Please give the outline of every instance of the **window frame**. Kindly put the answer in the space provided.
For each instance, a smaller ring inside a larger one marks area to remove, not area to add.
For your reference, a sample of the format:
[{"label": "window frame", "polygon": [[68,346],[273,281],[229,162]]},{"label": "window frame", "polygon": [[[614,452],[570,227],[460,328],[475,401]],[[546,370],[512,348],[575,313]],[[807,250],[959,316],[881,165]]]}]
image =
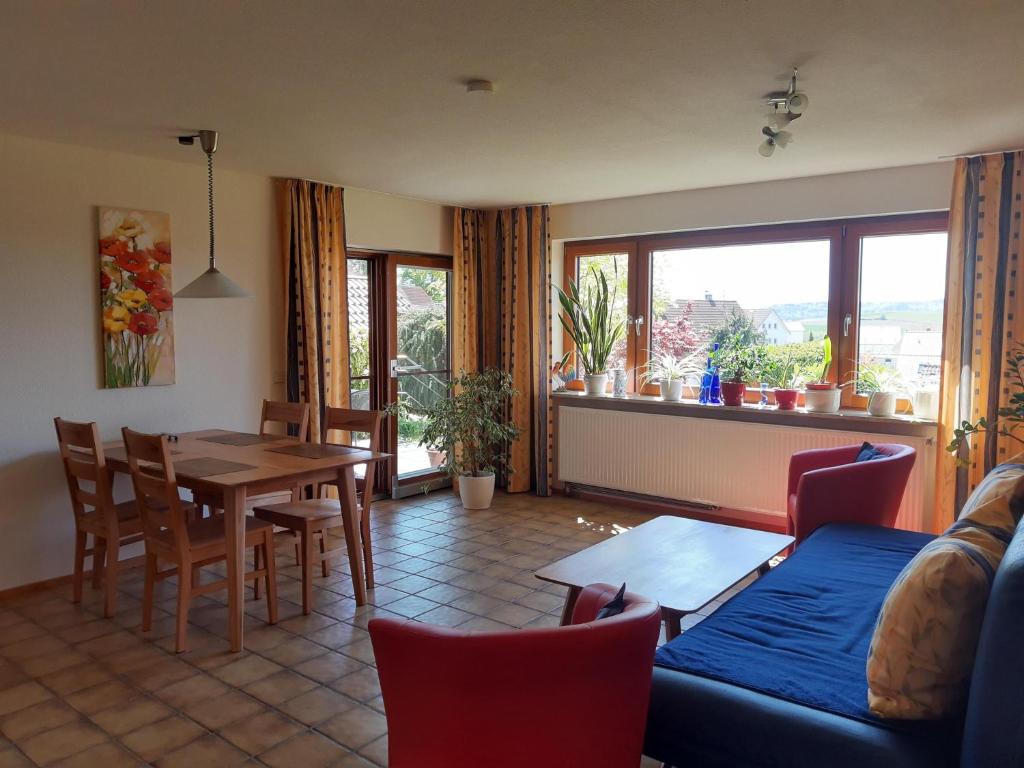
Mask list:
[{"label": "window frame", "polygon": [[[829,240],[828,332],[834,343],[834,361],[828,380],[838,384],[849,380],[855,372],[860,300],[860,240],[863,236],[948,232],[948,211],[711,229],[628,237],[569,241],[564,244],[563,289],[567,291],[570,279],[575,278],[580,257],[617,253],[628,253],[628,292],[627,313],[631,320],[639,315],[644,316],[643,333],[627,333],[628,391],[648,395],[660,394],[657,385],[640,385],[640,374],[648,362],[651,339],[651,277],[653,252],[662,250],[821,240]],[[843,387],[842,407],[865,410],[868,398],[853,391],[853,387]],[[572,339],[563,330],[563,352],[573,351]],[[842,334],[843,320],[848,313],[852,317],[848,336]],[[899,410],[906,411],[911,403],[900,397]],[[748,401],[755,401],[759,393],[748,391]],[[557,317],[557,303],[553,309]]]}]

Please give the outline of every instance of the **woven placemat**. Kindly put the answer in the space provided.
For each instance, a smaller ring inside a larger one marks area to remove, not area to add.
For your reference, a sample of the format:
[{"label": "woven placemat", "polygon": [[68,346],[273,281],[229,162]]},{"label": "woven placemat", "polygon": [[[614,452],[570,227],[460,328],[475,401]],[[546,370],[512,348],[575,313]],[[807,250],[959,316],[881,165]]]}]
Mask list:
[{"label": "woven placemat", "polygon": [[364,449],[342,446],[301,443],[287,446],[265,449],[268,451],[314,459],[325,458],[363,452]]},{"label": "woven placemat", "polygon": [[248,433],[234,432],[228,432],[220,434],[197,438],[199,440],[226,445],[239,446],[247,446],[267,442],[277,441],[283,439],[283,436],[273,435],[261,435]]},{"label": "woven placemat", "polygon": [[229,461],[213,457],[198,457],[174,462],[175,473],[195,478],[232,473],[255,469],[254,465]]}]

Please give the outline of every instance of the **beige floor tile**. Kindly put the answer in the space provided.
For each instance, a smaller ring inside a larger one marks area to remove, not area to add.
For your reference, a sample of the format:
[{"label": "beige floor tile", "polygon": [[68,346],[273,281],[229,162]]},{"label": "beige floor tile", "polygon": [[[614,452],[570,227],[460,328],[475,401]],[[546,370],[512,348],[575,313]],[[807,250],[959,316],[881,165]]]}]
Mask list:
[{"label": "beige floor tile", "polygon": [[45,766],[89,748],[106,740],[104,733],[94,725],[82,722],[73,722],[37,735],[19,744],[20,749],[36,764]]},{"label": "beige floor tile", "polygon": [[118,680],[112,680],[79,691],[65,698],[68,703],[83,714],[90,715],[113,706],[138,698],[142,695],[139,691]]},{"label": "beige floor tile", "polygon": [[200,673],[178,681],[159,689],[154,692],[154,696],[171,706],[180,710],[191,704],[212,699],[224,694],[229,690],[228,686],[209,674]]},{"label": "beige floor tile", "polygon": [[256,655],[249,655],[239,660],[213,670],[212,674],[229,685],[237,687],[242,687],[263,678],[282,670],[282,666]]},{"label": "beige floor tile", "polygon": [[383,735],[387,732],[387,724],[384,716],[370,708],[362,705],[355,705],[350,709],[320,724],[317,729],[349,749],[356,751]]},{"label": "beige floor tile", "polygon": [[194,722],[180,716],[174,716],[149,724],[122,737],[121,742],[129,749],[137,754],[147,762],[153,762],[159,758],[195,740],[204,734],[203,729]]},{"label": "beige floor tile", "polygon": [[542,615],[540,612],[524,606],[507,603],[487,612],[486,616],[496,621],[516,627],[521,627],[530,622],[538,618]]},{"label": "beige floor tile", "polygon": [[331,651],[297,665],[294,670],[304,676],[323,684],[331,682],[345,675],[363,668],[363,663],[342,653]]},{"label": "beige floor tile", "polygon": [[305,727],[274,711],[265,711],[254,717],[245,717],[220,730],[220,735],[239,748],[250,754],[259,754],[303,731]]},{"label": "beige floor tile", "polygon": [[110,680],[112,675],[93,661],[84,664],[67,668],[58,672],[43,676],[40,680],[45,686],[60,695],[65,696],[106,681]]},{"label": "beige floor tile", "polygon": [[268,704],[276,706],[307,692],[317,687],[317,683],[310,679],[288,669],[285,669],[274,674],[250,684],[243,689],[244,692]]},{"label": "beige floor tile", "polygon": [[146,765],[143,762],[119,745],[109,742],[104,742],[64,759],[55,764],[53,768],[133,768]]},{"label": "beige floor tile", "polygon": [[90,717],[98,726],[111,735],[120,736],[131,732],[150,724],[167,718],[173,714],[173,710],[157,700],[147,697],[127,701],[94,714]]},{"label": "beige floor tile", "polygon": [[248,755],[216,735],[210,734],[194,741],[160,758],[155,764],[157,768],[229,768],[247,761]]},{"label": "beige floor tile", "polygon": [[51,699],[45,702],[19,710],[0,721],[0,730],[6,739],[15,742],[20,743],[35,735],[78,720],[81,715],[72,707],[59,699]]},{"label": "beige floor tile", "polygon": [[218,697],[186,706],[183,712],[209,730],[217,730],[240,719],[253,717],[264,710],[264,705],[260,702],[245,694],[235,690],[231,690]]},{"label": "beige floor tile", "polygon": [[33,768],[33,763],[26,756],[13,746],[5,748],[0,748],[0,768]]},{"label": "beige floor tile", "polygon": [[361,749],[361,753],[377,765],[385,767],[388,763],[388,759],[387,736],[382,736]]},{"label": "beige floor tile", "polygon": [[282,743],[259,755],[260,760],[271,768],[294,768],[298,766],[305,768],[326,768],[335,764],[350,753],[339,745],[323,736],[314,732],[307,732],[298,735]]},{"label": "beige floor tile", "polygon": [[189,679],[198,675],[195,667],[183,661],[173,658],[166,658],[151,665],[134,670],[125,674],[125,678],[134,685],[148,691],[155,691],[177,682]]},{"label": "beige floor tile", "polygon": [[260,652],[261,655],[285,667],[294,666],[324,653],[328,650],[323,646],[301,637],[295,637],[287,641]]},{"label": "beige floor tile", "polygon": [[363,669],[345,676],[332,683],[330,687],[357,701],[365,702],[381,694],[378,675],[376,669],[371,667],[365,667]]},{"label": "beige floor tile", "polygon": [[353,702],[330,688],[318,687],[279,706],[282,712],[304,724],[312,726],[324,721],[337,714],[345,711],[353,706]]}]

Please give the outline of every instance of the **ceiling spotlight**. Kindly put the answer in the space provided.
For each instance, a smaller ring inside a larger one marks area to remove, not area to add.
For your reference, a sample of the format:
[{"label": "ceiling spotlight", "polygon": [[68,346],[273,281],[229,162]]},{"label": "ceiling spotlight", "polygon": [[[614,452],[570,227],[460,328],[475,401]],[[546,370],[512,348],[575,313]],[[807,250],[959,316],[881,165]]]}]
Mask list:
[{"label": "ceiling spotlight", "polygon": [[466,89],[467,93],[492,93],[494,90],[494,85],[492,81],[481,79],[471,79],[466,82]]},{"label": "ceiling spotlight", "polygon": [[788,91],[771,94],[768,99],[768,105],[775,114],[783,114],[791,121],[802,115],[808,107],[809,99],[805,93],[797,91],[797,81],[798,69],[794,67],[789,86]]},{"label": "ceiling spotlight", "polygon": [[762,134],[766,137],[757,150],[762,157],[770,157],[774,154],[776,147],[785,148],[792,140],[792,134],[787,131],[777,131],[773,130],[768,126],[762,127]]}]

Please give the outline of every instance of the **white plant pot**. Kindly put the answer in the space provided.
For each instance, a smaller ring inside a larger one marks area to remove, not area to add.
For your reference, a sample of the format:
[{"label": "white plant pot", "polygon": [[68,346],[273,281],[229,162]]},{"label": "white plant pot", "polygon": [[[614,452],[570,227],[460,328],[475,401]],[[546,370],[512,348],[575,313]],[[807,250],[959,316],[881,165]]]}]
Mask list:
[{"label": "white plant pot", "polygon": [[680,401],[682,398],[682,392],[684,384],[684,380],[680,378],[667,381],[663,380],[659,382],[659,386],[662,398],[667,401]]},{"label": "white plant pot", "polygon": [[486,509],[490,507],[494,491],[495,476],[492,472],[480,476],[464,475],[459,475],[459,491],[463,507],[467,509]]},{"label": "white plant pot", "polygon": [[608,377],[607,373],[602,373],[598,374],[586,374],[584,377],[584,386],[586,394],[591,395],[597,395],[606,393]]},{"label": "white plant pot", "polygon": [[805,408],[808,412],[827,413],[836,413],[840,410],[841,396],[841,391],[837,387],[832,389],[808,389],[804,391],[805,404]]},{"label": "white plant pot", "polygon": [[914,394],[913,401],[913,413],[920,418],[935,421],[938,417],[939,392],[934,391],[919,391]]},{"label": "white plant pot", "polygon": [[870,395],[868,406],[868,413],[874,416],[885,417],[891,417],[895,415],[897,399],[896,393],[892,392],[875,392]]}]

